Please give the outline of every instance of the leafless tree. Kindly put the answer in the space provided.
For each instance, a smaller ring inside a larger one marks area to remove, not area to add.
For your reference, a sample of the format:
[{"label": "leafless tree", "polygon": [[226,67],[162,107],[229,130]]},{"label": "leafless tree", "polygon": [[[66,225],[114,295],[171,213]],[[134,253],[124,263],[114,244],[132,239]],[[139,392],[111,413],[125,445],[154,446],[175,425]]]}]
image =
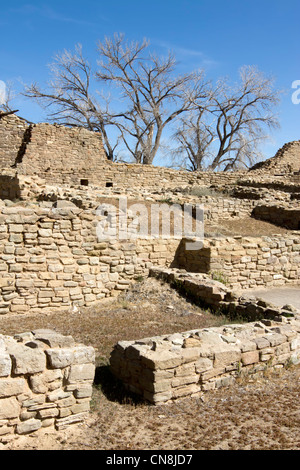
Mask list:
[{"label": "leafless tree", "polygon": [[215,137],[214,129],[207,124],[204,123],[204,116],[207,108],[203,107],[195,111],[180,119],[178,127],[173,137],[179,145],[173,151],[175,163],[181,157],[183,156],[182,166],[191,171],[204,170],[206,165],[212,156],[210,152],[210,147]]},{"label": "leafless tree", "polygon": [[148,52],[149,41],[126,43],[124,35],[116,35],[112,38],[107,38],[102,42],[97,43],[100,56],[99,67],[97,74],[98,80],[102,83],[110,84],[119,88],[120,94],[120,100],[124,107],[122,111],[118,113],[116,122],[125,146],[137,163],[151,164],[159,148],[164,130],[170,123],[186,112],[195,108],[195,102],[201,100],[206,94],[205,84],[202,71],[180,76],[174,75],[176,62],[174,57],[170,52],[166,58],[162,58]]},{"label": "leafless tree", "polygon": [[267,77],[255,67],[246,66],[240,69],[240,83],[232,87],[227,80],[220,80],[216,87],[212,89],[206,104],[193,113],[188,120],[182,120],[175,136],[179,144],[179,151],[185,154],[191,169],[198,170],[205,168],[216,170],[230,170],[251,165],[260,157],[259,146],[267,136],[267,131],[279,127],[278,121],[273,109],[279,100],[279,92],[273,89],[273,80]]},{"label": "leafless tree", "polygon": [[77,126],[86,128],[92,131],[101,132],[103,139],[106,153],[108,160],[113,160],[116,144],[112,145],[107,132],[107,126],[112,125],[112,116],[110,115],[108,103],[103,96],[101,106],[92,92],[92,84],[94,77],[94,73],[88,61],[83,55],[81,45],[77,45],[74,52],[65,50],[55,56],[54,62],[50,64],[50,70],[53,77],[50,83],[47,91],[41,89],[39,85],[34,83],[29,86],[25,87],[24,95],[34,99],[48,111],[49,121],[68,126]]},{"label": "leafless tree", "polygon": [[13,90],[13,85],[11,81],[5,83],[5,87],[2,91],[0,103],[0,113],[2,117],[6,115],[13,114],[18,112],[18,110],[13,107],[12,102],[15,98],[15,94]]}]

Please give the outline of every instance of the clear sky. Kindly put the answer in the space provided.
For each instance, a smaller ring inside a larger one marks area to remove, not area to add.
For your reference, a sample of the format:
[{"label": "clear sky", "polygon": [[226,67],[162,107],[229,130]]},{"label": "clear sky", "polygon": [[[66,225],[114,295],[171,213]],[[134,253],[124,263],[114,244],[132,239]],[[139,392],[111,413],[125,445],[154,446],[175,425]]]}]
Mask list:
[{"label": "clear sky", "polygon": [[[48,2],[41,0],[17,0],[10,2],[0,0],[0,95],[4,83],[12,81],[16,90],[21,90],[21,83],[37,82],[44,86],[49,77],[48,65],[56,53],[65,49],[74,49],[75,44],[82,43],[84,53],[93,64],[97,61],[96,42],[115,33],[123,32],[128,40],[141,40],[147,37],[158,53],[165,53],[170,49],[176,54],[182,72],[188,72],[198,68],[205,68],[207,78],[215,79],[226,75],[234,81],[238,79],[238,69],[244,65],[255,65],[267,75],[273,75],[276,80],[276,87],[284,91],[278,112],[281,128],[272,133],[271,140],[263,149],[266,158],[273,156],[284,143],[300,139],[299,119],[300,115],[300,104],[292,103],[292,96],[297,90],[292,88],[293,82],[300,81],[300,0],[148,0],[53,0]],[[30,100],[17,96],[15,103],[20,115],[35,122],[46,121],[46,116],[42,110]]]}]

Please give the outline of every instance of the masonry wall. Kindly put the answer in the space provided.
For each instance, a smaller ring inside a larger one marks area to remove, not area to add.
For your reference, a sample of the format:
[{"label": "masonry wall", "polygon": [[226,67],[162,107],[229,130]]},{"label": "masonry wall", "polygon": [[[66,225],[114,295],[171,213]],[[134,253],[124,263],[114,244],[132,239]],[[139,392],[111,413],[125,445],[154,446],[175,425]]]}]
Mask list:
[{"label": "masonry wall", "polygon": [[245,289],[260,286],[272,287],[288,284],[296,284],[300,278],[300,235],[296,232],[284,236],[266,237],[230,237],[205,240],[204,245],[201,249],[188,252],[185,248],[185,240],[182,241],[177,250],[173,266],[193,272],[209,273],[217,279],[224,281],[228,286]]},{"label": "masonry wall", "polygon": [[291,174],[295,172],[299,172],[300,168],[300,141],[293,141],[286,144],[278,150],[275,156],[263,162],[257,164],[253,166],[250,170],[251,172],[275,174],[275,175],[286,174]]},{"label": "masonry wall", "polygon": [[43,123],[37,124],[30,124],[14,115],[10,115],[0,118],[0,168],[7,169],[14,166],[19,174],[36,175],[45,179],[47,183],[62,185],[94,185],[102,188],[113,187],[121,190],[128,189],[145,189],[152,190],[172,188],[189,187],[193,185],[223,187],[234,184],[250,176],[259,180],[264,180],[267,174],[274,178],[268,184],[275,185],[284,182],[282,175],[289,174],[291,180],[299,177],[299,141],[291,142],[282,147],[274,157],[253,168],[250,172],[245,171],[235,172],[190,172],[149,165],[114,163],[107,160],[105,154],[100,134],[80,128],[68,128],[64,126]]},{"label": "masonry wall", "polygon": [[150,264],[165,265],[171,262],[180,240],[139,240],[135,243],[128,241],[98,241],[96,229],[98,220],[94,210],[82,210],[75,207],[52,207],[51,203],[49,207],[38,207],[34,209],[20,206],[2,207],[0,214],[0,314],[15,312],[24,313],[38,311],[45,308],[57,309],[66,309],[72,305],[89,306],[107,296],[115,295],[128,288],[135,277],[147,274]]},{"label": "masonry wall", "polygon": [[299,364],[300,358],[300,325],[299,316],[282,323],[272,322],[259,322],[236,325],[226,325],[221,327],[196,330],[150,338],[145,338],[135,341],[121,341],[117,343],[111,355],[110,364],[113,374],[120,379],[128,390],[141,396],[146,400],[156,405],[165,403],[189,396],[198,396],[204,392],[233,385],[239,377],[256,377],[268,370],[275,368],[281,368],[289,364]]},{"label": "masonry wall", "polygon": [[90,306],[104,297],[115,295],[128,288],[136,277],[148,275],[150,266],[170,266],[177,267],[193,272],[206,272],[222,280],[232,287],[246,288],[264,285],[275,286],[298,282],[300,277],[300,240],[298,232],[293,232],[284,238],[280,237],[241,238],[243,237],[205,239],[204,247],[199,250],[186,250],[184,240],[173,238],[147,238],[134,240],[98,239],[97,226],[102,216],[96,214],[95,209],[83,210],[72,205],[68,207],[67,201],[58,202],[53,205],[30,208],[19,205],[2,206],[0,214],[0,313],[39,311],[47,307],[63,309],[75,304],[79,306]]},{"label": "masonry wall", "polygon": [[300,230],[300,208],[298,203],[293,206],[289,205],[284,206],[269,204],[260,204],[253,209],[252,216],[257,219],[267,221],[274,224],[293,230]]},{"label": "masonry wall", "polygon": [[90,403],[95,372],[95,353],[94,348],[75,343],[72,337],[61,335],[54,331],[48,330],[36,330],[16,335],[12,337],[0,335],[0,442],[7,442],[15,435],[22,435],[35,432],[42,428],[53,428],[57,430],[65,429],[69,425],[82,422],[90,411]]},{"label": "masonry wall", "polygon": [[10,168],[11,166],[15,164],[18,155],[22,146],[25,133],[28,128],[28,124],[23,120],[19,118],[15,115],[8,115],[3,117],[2,118],[0,114],[0,169]]},{"label": "masonry wall", "polygon": [[70,184],[75,184],[79,185],[81,181],[86,179],[91,175],[98,171],[99,166],[105,162],[106,158],[103,147],[101,134],[95,132],[91,132],[80,128],[69,128],[62,126],[43,123],[32,125],[30,129],[30,137],[23,155],[17,167],[19,172],[26,175],[36,175],[45,179],[47,182],[60,184],[64,182]]}]

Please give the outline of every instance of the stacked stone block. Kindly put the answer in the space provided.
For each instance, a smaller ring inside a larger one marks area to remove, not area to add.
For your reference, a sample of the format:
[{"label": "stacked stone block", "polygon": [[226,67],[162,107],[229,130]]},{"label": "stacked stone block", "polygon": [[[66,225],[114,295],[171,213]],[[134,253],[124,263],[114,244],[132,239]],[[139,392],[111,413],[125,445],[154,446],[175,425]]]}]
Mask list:
[{"label": "stacked stone block", "polygon": [[15,115],[9,115],[1,117],[1,112],[0,115],[0,170],[9,168],[14,165],[19,154],[22,148],[24,136],[28,128],[28,124],[22,119],[21,119]]},{"label": "stacked stone block", "polygon": [[205,239],[202,249],[191,251],[186,250],[186,240],[183,239],[177,251],[174,266],[190,272],[201,272],[222,278],[228,287],[244,289],[260,286],[273,287],[290,284],[298,284],[300,276],[300,237],[298,231],[292,231],[288,234],[269,237],[265,236],[259,237],[220,237]]},{"label": "stacked stone block", "polygon": [[266,204],[259,204],[253,209],[252,216],[257,219],[266,221],[282,227],[284,227],[293,230],[300,230],[300,212],[299,203],[297,202],[294,204],[283,205]]},{"label": "stacked stone block", "polygon": [[90,409],[90,403],[95,372],[95,348],[76,343],[71,336],[64,336],[52,330],[35,330],[16,335],[12,337],[0,335],[0,441],[6,442],[14,436],[32,433],[42,428],[49,427],[59,430],[63,429],[72,424],[79,423],[85,419]]},{"label": "stacked stone block", "polygon": [[99,241],[96,230],[98,219],[95,210],[82,210],[73,205],[57,204],[53,207],[37,206],[36,208],[19,206],[3,206],[0,215],[0,314],[36,312],[46,308],[57,309],[67,309],[73,305],[89,307],[105,297],[115,295],[128,288],[137,276],[146,275],[151,264],[164,265],[171,261],[179,240],[139,240],[136,244],[129,241],[115,240]]},{"label": "stacked stone block", "polygon": [[168,283],[184,296],[191,299],[204,308],[208,308],[219,313],[220,312],[233,318],[237,318],[249,321],[265,319],[284,321],[285,317],[293,316],[289,310],[283,307],[276,306],[252,295],[244,295],[226,286],[222,282],[212,279],[209,275],[187,272],[174,268],[151,267],[149,274],[150,276]]},{"label": "stacked stone block", "polygon": [[221,327],[197,330],[143,339],[135,341],[120,341],[115,347],[111,355],[110,362],[112,373],[123,382],[124,386],[131,392],[156,405],[170,402],[184,397],[197,396],[207,391],[234,384],[237,379],[244,376],[249,377],[255,377],[269,369],[281,368],[289,364],[298,364],[300,359],[300,318],[296,316],[292,319],[287,319],[285,323],[267,322],[260,322],[245,324],[233,324]]}]

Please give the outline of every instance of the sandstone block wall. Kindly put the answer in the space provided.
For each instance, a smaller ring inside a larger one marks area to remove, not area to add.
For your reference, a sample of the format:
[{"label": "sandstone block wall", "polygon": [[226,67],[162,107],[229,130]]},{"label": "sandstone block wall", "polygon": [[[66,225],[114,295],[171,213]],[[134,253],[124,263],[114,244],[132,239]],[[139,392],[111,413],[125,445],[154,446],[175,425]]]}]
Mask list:
[{"label": "sandstone block wall", "polygon": [[297,364],[300,359],[300,322],[299,317],[287,320],[285,324],[273,322],[260,322],[211,328],[142,339],[135,341],[120,341],[115,347],[111,355],[110,364],[113,374],[120,379],[128,390],[141,396],[146,400],[156,405],[165,403],[188,396],[197,396],[209,390],[231,385],[241,376],[256,376],[271,368],[280,368],[290,363]]},{"label": "sandstone block wall", "polygon": [[65,183],[78,185],[95,172],[102,165],[106,158],[102,142],[102,138],[100,134],[95,132],[91,132],[80,128],[67,128],[63,126],[45,124],[38,124],[32,125],[30,131],[30,139],[26,146],[25,152],[17,166],[18,172],[27,175],[36,175],[42,177],[48,182],[60,184]]},{"label": "sandstone block wall", "polygon": [[165,240],[161,239],[137,240],[135,244],[126,240],[98,241],[96,229],[98,220],[94,210],[82,210],[73,206],[57,207],[58,202],[55,206],[30,208],[19,205],[13,206],[2,206],[0,214],[0,314],[35,312],[45,308],[58,309],[67,309],[70,305],[90,306],[104,297],[116,294],[129,287],[136,276],[146,275],[151,264],[164,265],[170,263],[180,240]]},{"label": "sandstone block wall", "polygon": [[[37,124],[30,124],[14,115],[10,115],[0,118],[0,167],[5,170],[14,166],[19,174],[36,175],[45,179],[47,183],[62,185],[94,185],[101,188],[113,187],[119,190],[130,189],[144,189],[155,191],[159,188],[174,189],[183,187],[188,188],[194,185],[205,186],[213,186],[219,188],[233,186],[250,177],[273,187],[288,184],[284,175],[289,174],[289,182],[296,178],[295,182],[299,182],[299,141],[287,143],[274,157],[252,168],[250,172],[245,171],[233,172],[191,172],[149,165],[127,164],[110,162],[106,158],[100,134],[80,128],[69,128],[62,126],[43,123]],[[265,182],[266,175],[272,175],[270,182]]]},{"label": "sandstone block wall", "polygon": [[0,442],[6,442],[14,436],[32,433],[44,427],[49,427],[59,430],[63,429],[72,424],[82,422],[85,418],[90,409],[90,403],[95,372],[95,353],[94,348],[75,343],[72,337],[61,335],[51,330],[35,330],[16,335],[12,337],[0,335]]},{"label": "sandstone block wall", "polygon": [[9,168],[15,164],[18,155],[22,148],[24,136],[28,128],[28,124],[23,120],[14,115],[10,115],[2,117],[0,113],[0,169],[5,169]]},{"label": "sandstone block wall", "polygon": [[53,204],[28,207],[20,205],[2,206],[0,214],[0,313],[38,311],[45,308],[68,308],[72,305],[90,306],[104,297],[118,294],[129,287],[136,277],[148,275],[150,266],[170,266],[184,269],[188,271],[209,274],[224,281],[228,286],[243,289],[262,285],[273,286],[299,282],[300,272],[300,237],[295,231],[286,237],[276,237],[244,238],[240,237],[205,239],[203,248],[199,250],[186,250],[185,240],[173,238],[149,238],[133,240],[120,240],[116,239],[98,240],[96,227],[100,219],[95,209],[81,209],[65,201],[58,201]]},{"label": "sandstone block wall", "polygon": [[209,273],[220,278],[230,287],[245,289],[263,285],[269,287],[297,283],[300,278],[300,237],[298,232],[292,232],[286,236],[262,237],[232,237],[209,239],[204,240],[203,248],[197,251],[189,251],[185,250],[186,240],[182,241],[177,250],[175,259],[172,266],[192,272]]},{"label": "sandstone block wall", "polygon": [[102,142],[102,137],[99,133],[91,132],[81,128],[69,128],[62,126],[43,123],[39,124],[29,124],[13,114],[0,118],[0,166],[2,170],[14,167],[18,173],[25,175],[34,175],[45,178],[48,182],[60,184],[66,183],[79,185],[92,175],[105,163],[106,158]]},{"label": "sandstone block wall", "polygon": [[298,202],[296,205],[285,206],[269,204],[270,205],[263,204],[257,205],[253,210],[252,215],[254,218],[270,222],[278,226],[281,226],[293,230],[300,230],[300,210]]},{"label": "sandstone block wall", "polygon": [[241,293],[225,285],[221,282],[208,275],[188,272],[175,268],[155,267],[151,267],[149,275],[169,284],[185,297],[195,302],[203,308],[208,308],[213,311],[224,314],[232,319],[237,319],[245,321],[250,321],[268,319],[282,321],[287,317],[294,316],[291,313],[291,307],[287,305],[279,307],[247,293]]},{"label": "sandstone block wall", "polygon": [[250,170],[252,172],[264,173],[275,174],[291,174],[295,172],[299,172],[300,168],[300,141],[291,141],[293,142],[286,143],[283,147],[279,149],[275,156],[263,162],[257,164],[253,166]]}]

